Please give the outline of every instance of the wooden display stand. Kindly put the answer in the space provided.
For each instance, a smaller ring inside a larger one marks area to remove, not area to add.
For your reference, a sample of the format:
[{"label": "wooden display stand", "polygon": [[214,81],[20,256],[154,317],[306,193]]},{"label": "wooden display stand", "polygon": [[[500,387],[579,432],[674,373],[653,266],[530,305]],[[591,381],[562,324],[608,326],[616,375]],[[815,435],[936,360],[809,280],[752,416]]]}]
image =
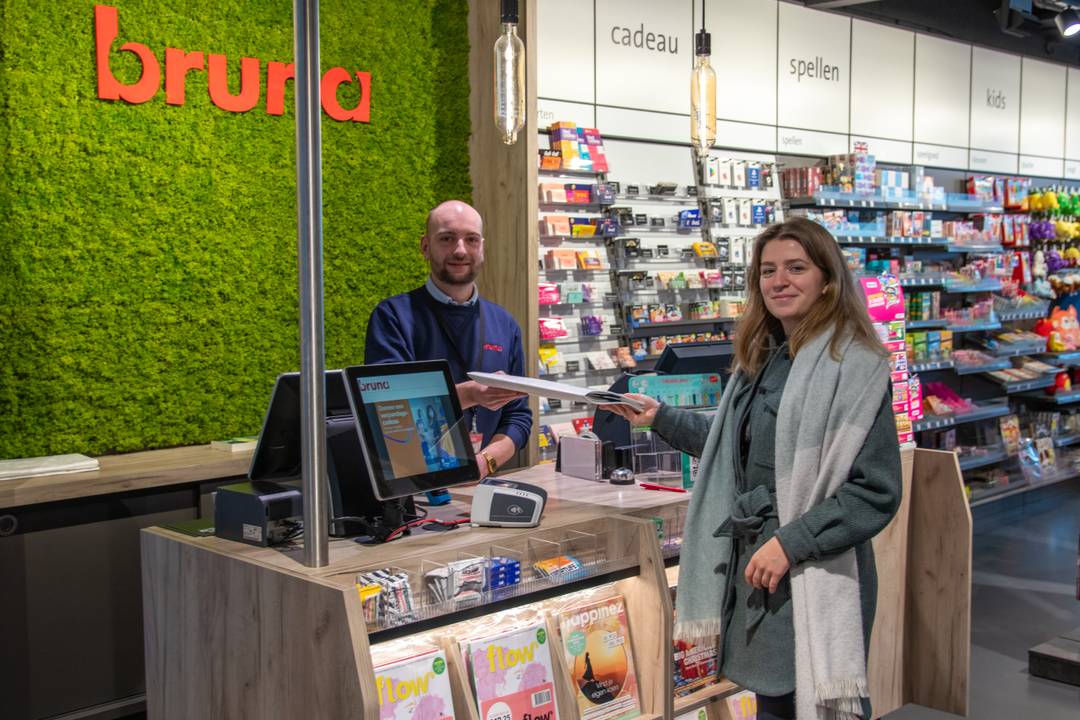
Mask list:
[{"label": "wooden display stand", "polygon": [[[533,529],[464,528],[447,534],[423,532],[374,548],[336,539],[330,543],[330,565],[314,569],[300,564],[298,548],[264,549],[213,538],[195,538],[158,528],[143,531],[143,583],[146,647],[147,710],[149,718],[234,717],[286,718],[305,717],[380,717],[369,644],[401,636],[446,644],[456,623],[510,607],[567,602],[566,593],[609,587],[625,597],[643,712],[645,718],[667,718],[705,706],[710,717],[725,717],[720,699],[739,689],[727,682],[674,701],[671,666],[673,612],[667,583],[678,568],[666,568],[654,518],[663,517],[667,528],[676,527],[689,496],[578,480],[556,474],[548,464],[517,473],[514,478],[546,487],[550,500],[541,526]],[[922,450],[904,453],[905,502],[895,521],[875,542],[879,582],[878,610],[871,656],[872,691],[877,715],[910,701],[964,714],[967,697],[971,527],[955,455]],[[510,553],[522,556],[523,574],[536,544],[564,542],[584,535],[596,538],[591,551],[582,551],[590,575],[563,585],[533,581],[516,597],[473,608],[421,610],[417,623],[399,628],[368,628],[354,583],[358,570],[392,566],[403,568],[420,584],[422,567],[466,556]],[[449,666],[456,717],[479,720],[460,661],[450,657]],[[555,656],[560,718],[578,719],[567,677]],[[468,501],[467,490],[454,498]]]}]

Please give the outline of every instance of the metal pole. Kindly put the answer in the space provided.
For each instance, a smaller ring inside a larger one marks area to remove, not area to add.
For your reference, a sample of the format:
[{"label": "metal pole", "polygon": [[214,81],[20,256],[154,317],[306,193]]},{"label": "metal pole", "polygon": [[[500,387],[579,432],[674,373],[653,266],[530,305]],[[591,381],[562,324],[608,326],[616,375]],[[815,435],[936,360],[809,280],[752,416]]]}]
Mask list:
[{"label": "metal pole", "polygon": [[301,362],[300,366],[302,478],[304,529],[304,564],[310,567],[322,567],[328,564],[328,523],[327,510],[324,361],[321,192],[321,124],[319,17],[318,0],[293,0],[296,116],[297,209]]}]

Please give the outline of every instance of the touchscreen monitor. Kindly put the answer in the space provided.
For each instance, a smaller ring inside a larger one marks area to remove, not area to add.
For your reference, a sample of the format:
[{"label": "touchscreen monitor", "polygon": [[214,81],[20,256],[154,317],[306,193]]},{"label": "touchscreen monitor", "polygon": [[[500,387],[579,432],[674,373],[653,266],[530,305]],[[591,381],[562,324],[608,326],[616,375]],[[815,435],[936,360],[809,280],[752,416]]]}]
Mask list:
[{"label": "touchscreen monitor", "polygon": [[388,500],[457,484],[478,481],[479,473],[469,438],[469,429],[464,419],[447,361],[429,361],[348,367],[345,371],[347,388],[373,489],[379,500]]}]

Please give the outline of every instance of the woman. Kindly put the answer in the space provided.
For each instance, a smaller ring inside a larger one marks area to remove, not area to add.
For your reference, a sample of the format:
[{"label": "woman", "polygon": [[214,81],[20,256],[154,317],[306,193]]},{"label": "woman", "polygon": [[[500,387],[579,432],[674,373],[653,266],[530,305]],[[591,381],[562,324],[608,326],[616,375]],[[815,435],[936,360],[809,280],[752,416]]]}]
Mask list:
[{"label": "woman", "polygon": [[876,598],[876,577],[870,540],[888,524],[900,503],[901,471],[886,355],[866,313],[863,297],[831,235],[816,223],[800,218],[769,227],[755,240],[749,273],[747,306],[736,330],[734,371],[714,419],[665,405],[645,396],[631,395],[646,405],[640,413],[623,406],[607,406],[637,426],[649,426],[673,446],[702,459],[684,530],[675,637],[719,637],[722,674],[758,695],[758,720],[870,717],[866,663]]}]

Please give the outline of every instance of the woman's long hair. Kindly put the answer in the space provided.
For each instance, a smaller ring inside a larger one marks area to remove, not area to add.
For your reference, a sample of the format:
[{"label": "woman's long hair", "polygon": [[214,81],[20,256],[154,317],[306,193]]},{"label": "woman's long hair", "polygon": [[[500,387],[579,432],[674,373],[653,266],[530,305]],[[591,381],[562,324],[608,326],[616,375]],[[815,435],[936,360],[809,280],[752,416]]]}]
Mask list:
[{"label": "woman's long hair", "polygon": [[765,245],[774,240],[789,239],[799,243],[813,264],[822,271],[826,284],[823,293],[788,339],[790,353],[793,358],[802,347],[822,332],[832,328],[834,335],[829,348],[833,358],[839,360],[839,347],[845,336],[851,335],[872,350],[884,355],[885,351],[869,318],[863,294],[848,268],[834,238],[820,225],[804,218],[795,218],[769,226],[755,239],[747,279],[748,297],[744,311],[737,324],[735,341],[736,369],[753,376],[761,369],[773,344],[772,337],[784,334],[780,321],[768,312],[760,287],[761,257]]}]

